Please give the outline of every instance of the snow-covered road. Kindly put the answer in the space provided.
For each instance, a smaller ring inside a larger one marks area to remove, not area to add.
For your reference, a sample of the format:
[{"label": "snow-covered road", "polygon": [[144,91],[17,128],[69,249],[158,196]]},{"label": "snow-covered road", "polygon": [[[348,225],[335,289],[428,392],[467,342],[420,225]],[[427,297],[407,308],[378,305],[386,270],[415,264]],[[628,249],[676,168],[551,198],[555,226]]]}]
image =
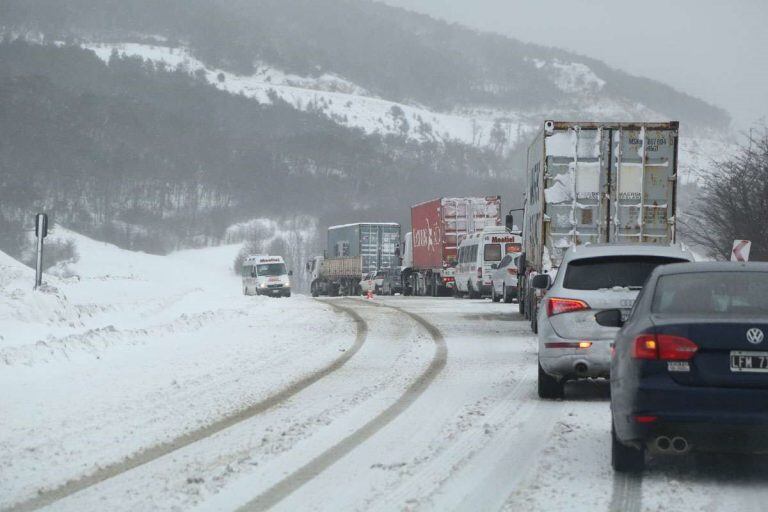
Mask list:
[{"label": "snow-covered road", "polygon": [[541,401],[536,395],[536,340],[512,305],[470,300],[391,297],[314,300],[300,295],[287,299],[245,298],[229,268],[237,247],[188,251],[165,257],[138,255],[79,238],[80,249],[89,251],[73,269],[79,278],[48,278],[58,290],[33,296],[18,284],[30,278],[27,270],[0,253],[0,510],[16,510],[308,510],[762,510],[768,498],[768,463],[752,459],[704,459],[653,461],[642,477],[615,478],[609,464],[609,391],[605,382],[569,383],[566,401]]}]

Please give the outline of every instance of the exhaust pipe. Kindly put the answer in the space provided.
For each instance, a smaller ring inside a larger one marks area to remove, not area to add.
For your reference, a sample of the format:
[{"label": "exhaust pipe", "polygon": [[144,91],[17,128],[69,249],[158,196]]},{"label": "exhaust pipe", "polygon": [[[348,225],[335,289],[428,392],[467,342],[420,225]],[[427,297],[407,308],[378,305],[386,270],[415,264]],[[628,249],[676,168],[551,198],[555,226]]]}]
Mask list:
[{"label": "exhaust pipe", "polygon": [[688,443],[686,439],[682,437],[676,437],[672,439],[672,448],[678,453],[684,453],[688,451],[689,447]]},{"label": "exhaust pipe", "polygon": [[574,370],[577,375],[579,376],[583,376],[587,374],[588,372],[588,367],[586,363],[584,362],[577,362],[574,366]]},{"label": "exhaust pipe", "polygon": [[[668,452],[672,446],[672,440],[668,437],[664,436],[660,436],[656,438],[655,443],[656,448],[661,452]],[[677,438],[680,439],[682,438]]]}]

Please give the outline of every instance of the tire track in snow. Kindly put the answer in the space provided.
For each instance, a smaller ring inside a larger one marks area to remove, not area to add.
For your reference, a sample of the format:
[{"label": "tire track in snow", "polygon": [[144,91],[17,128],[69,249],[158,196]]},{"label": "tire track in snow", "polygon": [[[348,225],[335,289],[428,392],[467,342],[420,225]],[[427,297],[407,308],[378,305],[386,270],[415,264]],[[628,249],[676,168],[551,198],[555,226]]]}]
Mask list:
[{"label": "tire track in snow", "polygon": [[609,512],[640,512],[642,505],[642,474],[624,474],[614,473],[613,488],[611,500],[609,507]]},{"label": "tire track in snow", "polygon": [[266,411],[284,402],[318,381],[339,369],[353,357],[365,343],[369,330],[368,325],[362,317],[351,308],[328,302],[323,302],[339,312],[349,315],[355,323],[357,330],[355,342],[344,354],[325,367],[302,378],[275,394],[270,396],[259,402],[208,425],[186,433],[174,439],[142,450],[120,461],[103,467],[93,473],[72,480],[54,489],[38,491],[37,496],[6,508],[3,512],[22,512],[34,510],[47,506],[60,500],[158,459],[194,443],[198,442]]},{"label": "tire track in snow", "polygon": [[261,511],[270,509],[342,458],[394,420],[420,397],[446,365],[448,356],[447,345],[441,331],[422,317],[394,306],[371,303],[375,306],[393,309],[410,317],[427,330],[435,343],[435,352],[429,367],[414,381],[397,401],[359,429],[255,498],[238,509],[239,512],[250,511]]}]

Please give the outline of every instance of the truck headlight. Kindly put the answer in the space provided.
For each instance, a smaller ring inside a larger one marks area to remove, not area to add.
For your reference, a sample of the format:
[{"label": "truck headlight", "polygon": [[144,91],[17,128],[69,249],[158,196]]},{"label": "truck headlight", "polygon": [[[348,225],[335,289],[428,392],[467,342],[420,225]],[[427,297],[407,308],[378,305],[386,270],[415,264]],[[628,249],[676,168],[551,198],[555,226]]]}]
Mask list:
[{"label": "truck headlight", "polygon": [[266,283],[262,283],[258,286],[263,289],[267,288],[267,284]]}]

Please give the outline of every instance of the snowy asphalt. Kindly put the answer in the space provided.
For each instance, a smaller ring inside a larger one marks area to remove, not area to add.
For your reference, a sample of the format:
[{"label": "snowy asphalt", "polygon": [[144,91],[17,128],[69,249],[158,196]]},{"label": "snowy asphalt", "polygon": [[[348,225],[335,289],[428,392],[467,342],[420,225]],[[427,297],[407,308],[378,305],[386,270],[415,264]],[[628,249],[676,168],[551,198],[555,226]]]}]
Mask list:
[{"label": "snowy asphalt", "polygon": [[[47,475],[46,459],[35,458],[27,448],[10,451],[14,463],[32,476],[14,487],[0,479],[3,510],[333,510],[759,510],[768,499],[768,465],[763,460],[718,458],[652,461],[644,476],[615,477],[609,465],[609,412],[606,382],[569,383],[564,401],[541,401],[536,394],[536,340],[512,305],[453,299],[378,297],[372,301],[354,298],[313,301],[303,297],[271,301],[242,297],[229,300],[228,308],[259,306],[295,325],[288,337],[308,332],[290,308],[296,305],[311,325],[324,318],[340,322],[338,330],[325,326],[317,332],[318,339],[338,338],[335,358],[326,349],[317,364],[308,363],[319,346],[293,342],[281,347],[281,358],[256,366],[251,379],[242,382],[264,391],[244,408],[232,406],[211,411],[193,428],[178,428],[137,450],[130,442],[101,461],[86,464],[94,454],[84,450],[70,467],[56,459],[65,437],[50,448],[40,441],[38,450],[51,450],[51,461],[73,472],[63,479],[56,470]],[[233,329],[231,316],[224,322],[211,321],[205,328],[221,337],[242,335],[244,325]],[[205,381],[196,389],[202,406],[211,406]],[[74,430],[86,442],[99,443],[98,432]],[[247,371],[244,361],[232,362],[232,372]],[[231,390],[236,383],[225,380],[210,383]],[[105,429],[111,433],[117,428],[104,418]],[[132,430],[145,443],[153,438]],[[173,422],[160,415],[151,422]],[[282,320],[272,318],[275,333]]]}]

